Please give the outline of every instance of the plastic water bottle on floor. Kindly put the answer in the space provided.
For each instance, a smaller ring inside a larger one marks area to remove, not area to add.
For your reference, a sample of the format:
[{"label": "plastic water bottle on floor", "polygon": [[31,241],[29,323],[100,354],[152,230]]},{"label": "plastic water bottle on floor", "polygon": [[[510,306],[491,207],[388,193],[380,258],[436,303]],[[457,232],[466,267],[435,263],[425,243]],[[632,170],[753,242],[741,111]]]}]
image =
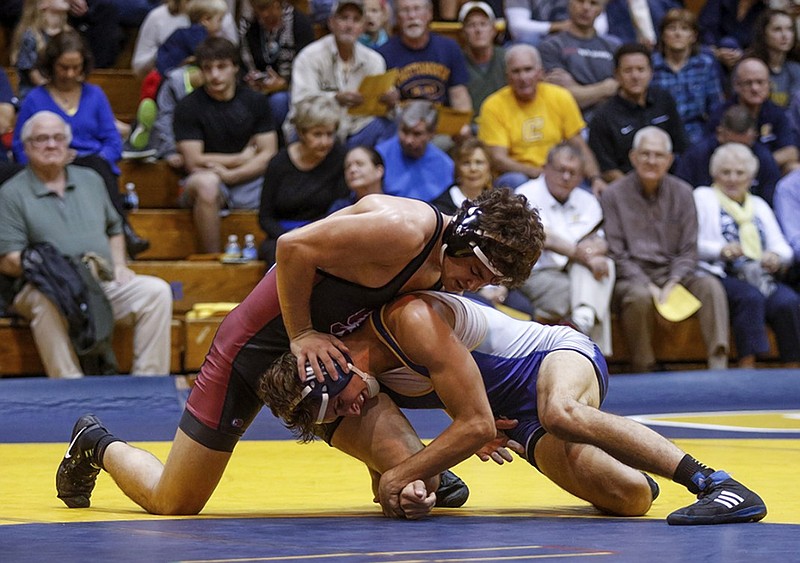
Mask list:
[{"label": "plastic water bottle on floor", "polygon": [[139,209],[139,198],[137,193],[135,184],[133,182],[129,182],[125,184],[125,188],[124,205],[126,209],[134,211]]},{"label": "plastic water bottle on floor", "polygon": [[242,259],[249,261],[253,261],[257,260],[258,256],[257,257],[258,252],[255,243],[255,239],[253,234],[246,234],[244,240],[245,240],[245,244],[242,250]]},{"label": "plastic water bottle on floor", "polygon": [[223,259],[230,260],[235,260],[240,259],[242,255],[241,248],[238,241],[238,235],[232,234],[228,236],[227,243],[225,247]]}]

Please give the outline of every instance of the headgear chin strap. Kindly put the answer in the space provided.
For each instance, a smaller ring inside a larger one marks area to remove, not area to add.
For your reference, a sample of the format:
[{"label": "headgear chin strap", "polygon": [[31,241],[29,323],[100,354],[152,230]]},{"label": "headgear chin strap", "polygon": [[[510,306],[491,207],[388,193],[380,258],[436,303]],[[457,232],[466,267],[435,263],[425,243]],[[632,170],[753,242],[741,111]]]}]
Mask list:
[{"label": "headgear chin strap", "polygon": [[457,258],[475,256],[496,276],[501,278],[505,275],[492,264],[490,260],[480,247],[480,243],[487,239],[497,240],[490,236],[480,227],[482,212],[478,206],[470,206],[460,209],[445,230],[443,237],[442,256],[446,255]]},{"label": "headgear chin strap", "polygon": [[[330,398],[335,396],[347,387],[352,377],[352,371],[347,373],[335,362],[338,379],[334,380],[328,372],[324,364],[320,360],[319,364],[325,380],[322,383],[317,380],[310,362],[306,362],[306,385],[302,390],[298,403],[308,397],[317,399],[321,402],[316,424],[319,424],[323,422],[327,406]],[[345,354],[348,364],[351,365],[351,359]]]},{"label": "headgear chin strap", "polygon": [[369,398],[373,398],[377,396],[380,390],[380,384],[376,378],[362,371],[353,365],[348,363],[348,367],[359,376],[363,380],[366,385],[367,390]]},{"label": "headgear chin strap", "polygon": [[320,400],[320,405],[316,425],[323,422],[329,401],[345,389],[349,383],[354,373],[360,377],[366,384],[369,398],[374,398],[380,390],[380,385],[376,379],[353,366],[351,359],[346,353],[347,366],[351,370],[347,373],[335,362],[338,380],[333,380],[323,363],[319,362],[324,378],[323,382],[317,381],[310,362],[306,362],[306,385],[303,389],[297,403],[309,397]]}]

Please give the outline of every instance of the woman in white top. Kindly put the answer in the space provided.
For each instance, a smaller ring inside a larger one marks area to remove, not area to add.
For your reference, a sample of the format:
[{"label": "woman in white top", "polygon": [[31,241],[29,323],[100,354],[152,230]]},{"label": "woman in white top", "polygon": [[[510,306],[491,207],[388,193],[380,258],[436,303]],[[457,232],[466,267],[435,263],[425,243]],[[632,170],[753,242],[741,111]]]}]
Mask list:
[{"label": "woman in white top", "polygon": [[712,186],[696,188],[694,194],[698,218],[698,250],[701,267],[720,278],[728,296],[732,328],[739,357],[739,367],[753,367],[756,357],[767,353],[769,349],[766,326],[770,326],[774,332],[782,362],[800,365],[800,296],[789,287],[777,281],[775,275],[791,262],[793,254],[780,228],[773,211],[763,199],[748,192],[758,168],[758,161],[749,148],[739,143],[728,143],[716,149],[710,161],[710,171],[713,181]]}]

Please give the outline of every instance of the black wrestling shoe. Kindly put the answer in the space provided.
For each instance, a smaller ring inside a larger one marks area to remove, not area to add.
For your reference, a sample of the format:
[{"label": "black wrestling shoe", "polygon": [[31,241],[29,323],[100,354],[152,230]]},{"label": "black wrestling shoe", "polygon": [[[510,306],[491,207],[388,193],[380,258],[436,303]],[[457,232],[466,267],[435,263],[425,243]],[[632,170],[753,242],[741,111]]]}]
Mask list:
[{"label": "black wrestling shoe", "polygon": [[57,496],[70,508],[88,508],[90,504],[90,498],[96,482],[100,469],[93,461],[94,448],[97,444],[96,440],[90,441],[86,439],[87,431],[100,428],[105,431],[98,418],[91,414],[80,416],[73,429],[72,439],[64,456],[57,470],[56,481]]},{"label": "black wrestling shoe", "polygon": [[671,513],[667,518],[667,523],[671,525],[703,525],[756,522],[764,518],[767,513],[767,509],[763,501],[758,495],[730,477],[725,471],[717,471],[705,478],[703,490],[698,494],[698,500],[693,504]]},{"label": "black wrestling shoe", "polygon": [[440,474],[440,485],[436,492],[436,507],[451,508],[457,508],[462,506],[467,500],[469,496],[469,490],[466,484],[457,476],[449,470],[447,470]]}]

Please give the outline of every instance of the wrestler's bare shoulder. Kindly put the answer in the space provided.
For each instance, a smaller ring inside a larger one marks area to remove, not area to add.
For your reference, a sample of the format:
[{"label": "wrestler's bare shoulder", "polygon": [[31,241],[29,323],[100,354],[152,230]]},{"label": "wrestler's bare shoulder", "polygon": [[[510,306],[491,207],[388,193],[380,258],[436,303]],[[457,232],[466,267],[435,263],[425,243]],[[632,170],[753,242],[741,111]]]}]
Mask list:
[{"label": "wrestler's bare shoulder", "polygon": [[368,220],[373,225],[378,227],[385,232],[394,233],[394,235],[407,235],[413,238],[420,237],[426,240],[435,229],[437,211],[428,204],[418,200],[381,194],[371,194],[362,198],[353,205],[339,211],[330,217],[351,217],[359,220]]}]

